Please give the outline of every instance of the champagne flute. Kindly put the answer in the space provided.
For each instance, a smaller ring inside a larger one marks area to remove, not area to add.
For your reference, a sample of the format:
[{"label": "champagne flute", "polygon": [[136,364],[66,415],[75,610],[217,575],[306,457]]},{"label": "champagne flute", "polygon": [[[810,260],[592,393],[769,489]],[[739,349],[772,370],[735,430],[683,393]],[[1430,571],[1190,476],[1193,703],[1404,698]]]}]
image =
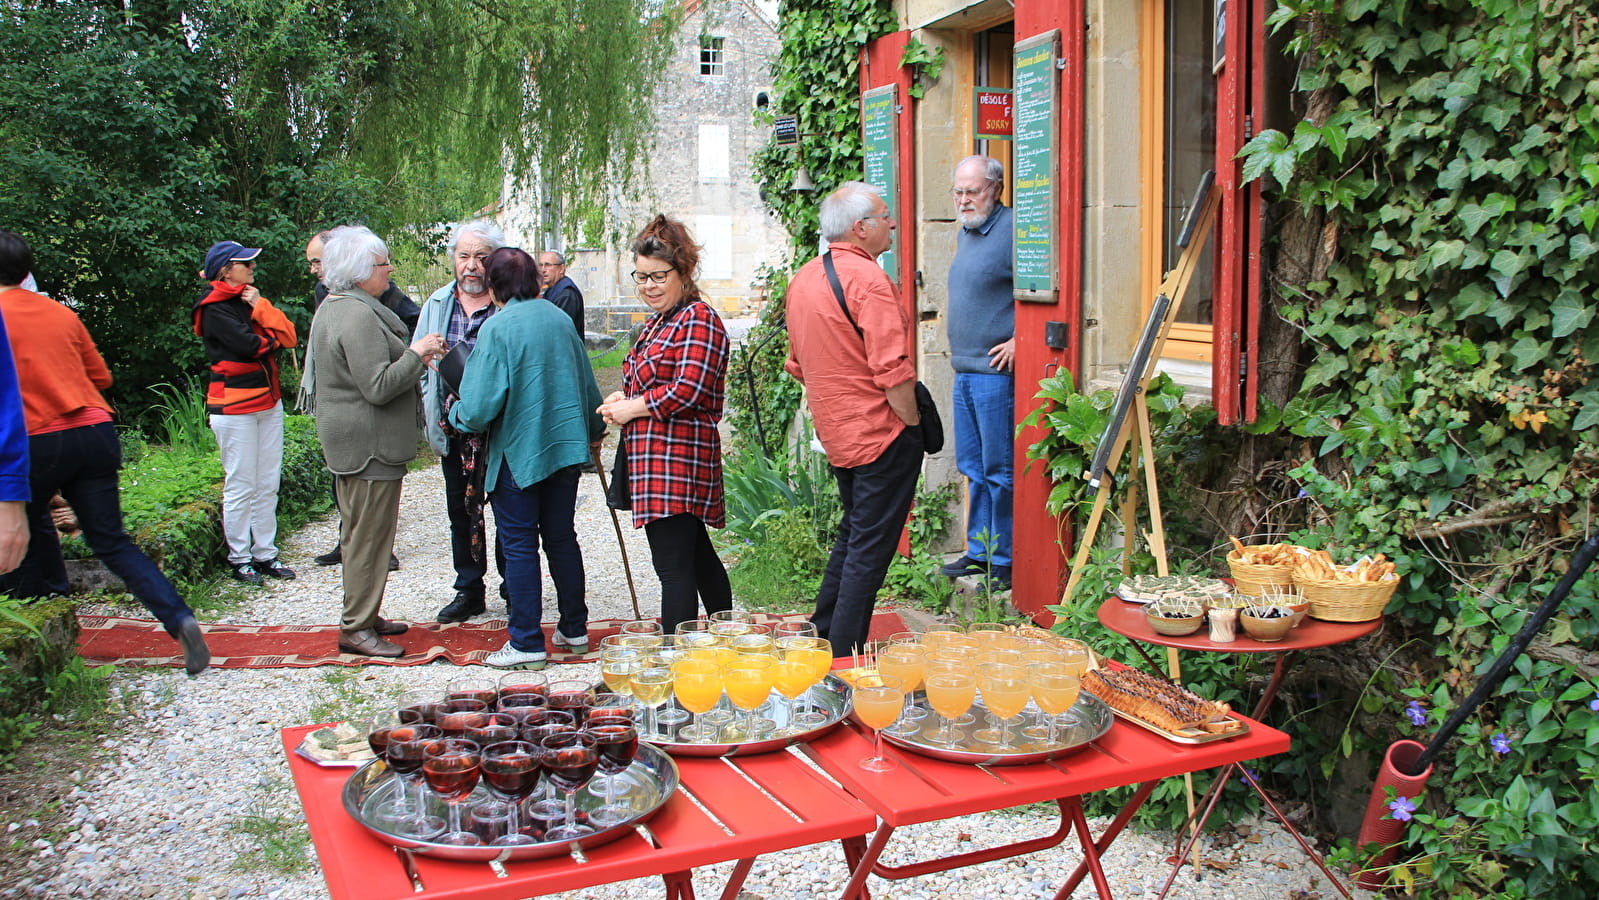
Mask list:
[{"label": "champagne flute", "polygon": [[672,691],[673,676],[669,660],[660,656],[646,656],[639,659],[634,670],[630,675],[630,688],[633,696],[645,709],[645,735],[649,738],[661,738],[656,721],[657,709],[666,702]]},{"label": "champagne flute", "polygon": [[852,690],[852,698],[855,712],[862,723],[876,731],[873,755],[858,762],[862,769],[876,773],[891,771],[899,766],[897,761],[886,757],[883,750],[883,729],[897,719],[903,706],[904,697],[903,682],[898,678],[886,674],[861,678]]},{"label": "champagne flute", "polygon": [[972,735],[979,741],[997,745],[1000,749],[1011,750],[1016,748],[1011,742],[1010,727],[1011,720],[1020,714],[1031,698],[1031,690],[1027,670],[1020,666],[997,663],[983,663],[978,667],[977,684],[982,693],[983,702],[990,714],[1000,722],[999,729],[980,729]]},{"label": "champagne flute", "polygon": [[933,741],[947,748],[955,748],[959,737],[954,727],[954,720],[965,714],[970,708],[975,697],[976,687],[975,678],[970,670],[960,666],[949,666],[930,669],[924,676],[925,687],[929,702],[941,720],[941,727]]},{"label": "champagne flute", "polygon": [[615,782],[631,765],[637,754],[639,742],[638,733],[631,722],[612,721],[596,724],[591,721],[585,731],[594,738],[599,757],[598,770],[605,776],[604,805],[589,812],[590,821],[600,827],[607,827],[626,821],[632,817],[631,806],[619,804],[615,795]]},{"label": "champagne flute", "polygon": [[448,810],[449,822],[446,833],[434,839],[438,843],[456,846],[474,846],[483,843],[478,836],[462,827],[460,805],[476,789],[481,773],[481,754],[479,746],[473,741],[457,738],[447,738],[429,742],[424,751],[422,769],[429,788],[445,802]]},{"label": "champagne flute", "polygon": [[519,739],[489,744],[483,748],[481,763],[483,780],[490,794],[508,802],[509,814],[504,835],[491,841],[496,845],[518,845],[536,843],[536,839],[522,832],[519,817],[521,804],[536,788],[542,764],[540,754],[533,744]]},{"label": "champagne flute", "polygon": [[878,670],[882,675],[900,679],[904,702],[904,707],[899,720],[886,729],[889,733],[901,736],[911,735],[919,730],[921,721],[928,715],[927,710],[914,704],[914,692],[921,687],[926,666],[926,649],[918,643],[895,643],[891,642],[880,650],[878,657]]},{"label": "champagne flute", "polygon": [[742,731],[744,741],[754,741],[770,735],[772,728],[772,722],[756,715],[756,710],[766,702],[772,692],[775,661],[772,657],[763,655],[742,655],[723,667],[723,687],[733,705],[745,712],[745,719]]},{"label": "champagne flute", "polygon": [[563,823],[546,831],[546,841],[561,841],[574,839],[593,832],[593,828],[577,821],[574,799],[576,792],[596,773],[599,757],[596,740],[593,735],[578,730],[551,735],[543,740],[543,764],[550,781],[564,794]]},{"label": "champagne flute", "polygon": [[720,725],[705,721],[705,715],[718,705],[722,695],[721,665],[713,659],[691,656],[677,661],[673,665],[673,691],[680,706],[696,715],[696,721],[680,729],[679,737],[689,742],[713,742],[720,734]]},{"label": "champagne flute", "polygon": [[[1080,722],[1071,711],[1080,693],[1080,679],[1066,662],[1035,663],[1028,667],[1029,681],[1033,700],[1047,718],[1047,728],[1042,736],[1052,745],[1057,743],[1059,726],[1063,723],[1074,726]],[[1030,736],[1039,736],[1035,731]]]}]

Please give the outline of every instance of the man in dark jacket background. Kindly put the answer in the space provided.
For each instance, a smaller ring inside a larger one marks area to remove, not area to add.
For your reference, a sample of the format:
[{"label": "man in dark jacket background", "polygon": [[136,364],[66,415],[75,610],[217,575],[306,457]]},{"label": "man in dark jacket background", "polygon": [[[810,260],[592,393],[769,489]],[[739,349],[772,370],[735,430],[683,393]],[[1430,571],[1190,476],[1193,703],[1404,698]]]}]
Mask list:
[{"label": "man in dark jacket background", "polygon": [[575,283],[566,274],[566,260],[563,254],[548,249],[539,255],[538,266],[541,283],[546,285],[543,297],[571,317],[579,337],[583,338],[586,332],[583,294]]}]

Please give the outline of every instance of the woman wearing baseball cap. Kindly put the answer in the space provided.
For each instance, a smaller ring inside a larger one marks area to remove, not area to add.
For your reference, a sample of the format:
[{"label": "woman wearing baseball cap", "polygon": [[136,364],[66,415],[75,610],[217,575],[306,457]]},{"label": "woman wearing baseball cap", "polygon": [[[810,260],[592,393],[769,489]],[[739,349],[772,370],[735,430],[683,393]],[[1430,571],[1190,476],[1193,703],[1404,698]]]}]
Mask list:
[{"label": "woman wearing baseball cap", "polygon": [[263,584],[263,576],[292,580],[296,573],[279,561],[276,538],[276,513],[283,449],[283,404],[276,357],[279,350],[296,346],[297,336],[293,323],[254,287],[255,265],[261,249],[221,240],[207,251],[201,276],[210,283],[210,290],[193,307],[193,329],[202,339],[211,366],[205,400],[225,471],[222,518],[229,562],[235,579],[253,584]]}]

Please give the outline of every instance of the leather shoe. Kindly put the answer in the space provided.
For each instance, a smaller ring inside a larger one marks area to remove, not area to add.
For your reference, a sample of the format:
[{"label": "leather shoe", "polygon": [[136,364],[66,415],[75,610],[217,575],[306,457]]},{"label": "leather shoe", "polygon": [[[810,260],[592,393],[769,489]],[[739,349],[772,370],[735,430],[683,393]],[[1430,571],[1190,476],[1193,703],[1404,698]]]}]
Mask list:
[{"label": "leather shoe", "polygon": [[314,557],[314,562],[319,566],[332,566],[341,564],[342,560],[342,550],[340,545],[335,545],[330,551],[324,554]]},{"label": "leather shoe", "polygon": [[486,605],[482,595],[466,591],[458,591],[453,601],[441,610],[437,616],[437,621],[444,624],[464,622],[475,616],[482,615],[486,610]]},{"label": "leather shoe", "polygon": [[408,631],[408,624],[385,619],[386,618],[378,617],[375,622],[374,629],[378,635],[385,636],[391,636],[403,634]]},{"label": "leather shoe", "polygon": [[338,646],[341,653],[389,658],[397,658],[404,654],[403,648],[379,637],[375,630],[370,628],[351,631],[341,630]]},{"label": "leather shoe", "polygon": [[397,571],[401,567],[396,555],[391,552],[388,565],[388,571]]},{"label": "leather shoe", "polygon": [[940,568],[940,574],[950,577],[959,577],[984,574],[990,566],[985,561],[977,560],[964,554],[958,559],[945,565]]},{"label": "leather shoe", "polygon": [[184,620],[179,629],[177,637],[184,654],[186,673],[192,676],[201,673],[209,666],[211,655],[200,626],[196,619],[189,617]]}]

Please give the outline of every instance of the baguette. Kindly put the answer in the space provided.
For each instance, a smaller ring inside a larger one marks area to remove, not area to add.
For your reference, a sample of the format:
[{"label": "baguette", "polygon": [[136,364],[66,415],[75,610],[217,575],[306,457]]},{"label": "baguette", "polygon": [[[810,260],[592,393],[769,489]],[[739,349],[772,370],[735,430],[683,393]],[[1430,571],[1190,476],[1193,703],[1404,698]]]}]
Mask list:
[{"label": "baguette", "polygon": [[1234,730],[1242,726],[1230,717],[1231,709],[1227,704],[1206,700],[1180,686],[1133,669],[1115,670],[1094,669],[1084,674],[1081,687],[1113,708],[1170,732],[1180,732],[1193,729],[1216,733]]}]

